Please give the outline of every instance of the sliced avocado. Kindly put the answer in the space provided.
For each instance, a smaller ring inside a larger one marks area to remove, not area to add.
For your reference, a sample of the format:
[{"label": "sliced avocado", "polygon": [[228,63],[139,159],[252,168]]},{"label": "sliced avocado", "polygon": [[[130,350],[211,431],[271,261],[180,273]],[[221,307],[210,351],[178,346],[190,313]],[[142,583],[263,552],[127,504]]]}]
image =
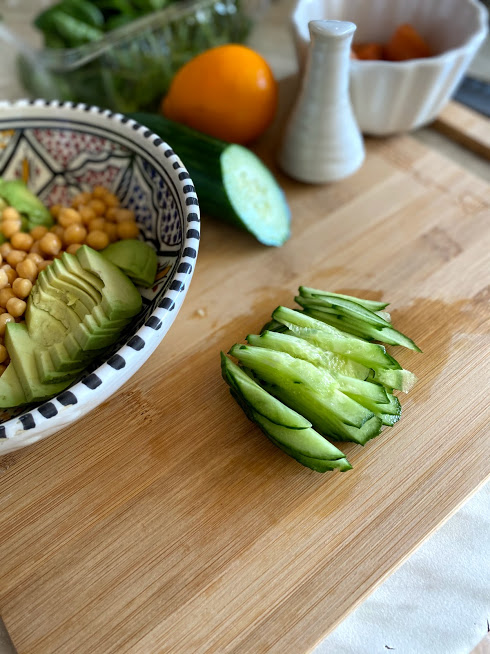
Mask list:
[{"label": "sliced avocado", "polygon": [[35,284],[30,294],[29,301],[36,307],[46,312],[61,323],[67,330],[74,332],[81,320],[72,308],[59,299],[53,294],[49,292],[49,287],[47,291],[39,284]]},{"label": "sliced avocado", "polygon": [[78,367],[72,366],[70,370],[63,371],[57,370],[53,362],[49,349],[45,348],[40,348],[35,351],[36,363],[40,380],[44,383],[48,383],[61,382],[67,380],[74,380],[79,373],[84,370],[84,364]]},{"label": "sliced avocado", "polygon": [[49,349],[53,362],[56,368],[61,370],[66,365],[68,370],[73,365],[77,366],[82,363],[86,366],[94,358],[101,352],[97,351],[86,351],[82,350],[79,342],[72,333],[68,333],[63,342],[51,345]]},{"label": "sliced avocado", "polygon": [[0,177],[0,195],[8,204],[16,209],[28,220],[27,229],[29,230],[40,225],[51,227],[54,222],[52,217],[49,211],[38,198],[30,191],[22,180],[18,180],[6,181]]},{"label": "sliced avocado", "polygon": [[98,303],[101,301],[101,294],[105,284],[99,278],[83,269],[75,255],[64,252],[61,257],[61,261],[68,272],[75,276],[73,283],[77,283],[85,292],[90,294],[94,288],[98,292],[94,297]]},{"label": "sliced avocado", "polygon": [[75,289],[82,291],[81,299],[87,297],[91,298],[93,305],[99,304],[102,300],[101,293],[94,287],[69,271],[60,259],[55,259],[52,264],[48,267],[57,278],[65,282]]},{"label": "sliced avocado", "polygon": [[32,338],[42,347],[48,347],[53,344],[61,341],[67,336],[67,329],[63,324],[49,313],[37,307],[32,301],[32,292],[28,300],[25,317],[27,327]]},{"label": "sliced avocado", "polygon": [[21,405],[27,402],[27,400],[18,376],[12,363],[10,363],[0,378],[0,408],[8,408]]},{"label": "sliced avocado", "polygon": [[74,285],[57,275],[54,269],[54,264],[47,267],[39,274],[38,279],[44,283],[44,289],[47,291],[51,289],[56,289],[58,296],[61,292],[63,295],[62,301],[71,306],[76,305],[77,300],[83,302],[90,313],[97,303],[91,296],[85,293],[78,287]]},{"label": "sliced avocado", "polygon": [[48,278],[49,274],[44,271],[38,276],[37,283],[41,289],[66,305],[74,311],[81,321],[88,314],[90,314],[90,310],[87,305],[87,304],[80,300],[76,289],[73,293],[65,290],[60,290],[58,286],[51,283]]},{"label": "sliced avocado", "polygon": [[154,283],[158,265],[157,256],[154,248],[143,241],[132,239],[126,239],[111,244],[101,251],[101,254],[119,268],[138,285],[146,287],[151,287]]},{"label": "sliced avocado", "polygon": [[6,346],[11,358],[11,362],[15,369],[28,402],[37,401],[47,399],[60,392],[72,383],[71,379],[56,383],[44,384],[40,379],[36,363],[35,352],[40,346],[30,336],[26,324],[12,322],[7,324],[5,335],[5,340]]},{"label": "sliced avocado", "polygon": [[109,321],[103,326],[99,325],[92,315],[88,313],[84,318],[82,322],[92,334],[97,335],[110,335],[112,334],[119,335],[121,330],[119,326],[113,326],[111,321]]},{"label": "sliced avocado", "polygon": [[84,245],[77,250],[76,255],[83,269],[97,276],[104,284],[102,291],[102,307],[110,320],[124,318],[130,318],[140,311],[142,304],[142,298],[135,286],[123,272],[98,252]]},{"label": "sliced avocado", "polygon": [[84,351],[96,350],[108,347],[117,341],[120,332],[118,331],[111,333],[92,333],[86,325],[80,322],[73,332],[74,336]]},{"label": "sliced avocado", "polygon": [[130,318],[125,318],[109,320],[104,310],[101,305],[97,305],[92,312],[91,316],[92,315],[98,325],[101,327],[107,326],[108,322],[111,326],[116,327],[121,330],[130,322]]}]

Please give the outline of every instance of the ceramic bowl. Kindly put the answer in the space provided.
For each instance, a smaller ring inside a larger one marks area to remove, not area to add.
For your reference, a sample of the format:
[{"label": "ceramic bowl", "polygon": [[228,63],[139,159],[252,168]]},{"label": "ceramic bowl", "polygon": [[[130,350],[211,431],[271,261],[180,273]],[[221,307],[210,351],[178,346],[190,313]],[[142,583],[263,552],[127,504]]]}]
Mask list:
[{"label": "ceramic bowl", "polygon": [[177,316],[189,286],[196,262],[200,233],[200,219],[198,201],[189,175],[178,156],[165,142],[145,127],[119,114],[89,106],[36,100],[32,102],[0,103],[0,175],[6,179],[17,179],[28,171],[28,186],[48,205],[67,202],[78,192],[101,184],[118,195],[122,205],[135,211],[139,225],[141,237],[156,249],[158,256],[158,270],[154,287],[141,290],[144,308],[121,335],[121,339],[87,370],[81,379],[52,400],[0,413],[0,456],[49,436],[79,419],[112,395],[142,366],[162,340]]},{"label": "ceramic bowl", "polygon": [[387,135],[414,129],[428,123],[438,115],[455,90],[488,31],[488,13],[483,5],[476,0],[316,0],[298,0],[292,16],[293,33],[300,69],[304,64],[309,44],[308,21],[316,19],[352,21],[357,27],[354,42],[386,42],[400,24],[410,22],[429,43],[435,56],[401,62],[351,60],[350,69],[350,90],[353,109],[361,130],[364,134]]}]

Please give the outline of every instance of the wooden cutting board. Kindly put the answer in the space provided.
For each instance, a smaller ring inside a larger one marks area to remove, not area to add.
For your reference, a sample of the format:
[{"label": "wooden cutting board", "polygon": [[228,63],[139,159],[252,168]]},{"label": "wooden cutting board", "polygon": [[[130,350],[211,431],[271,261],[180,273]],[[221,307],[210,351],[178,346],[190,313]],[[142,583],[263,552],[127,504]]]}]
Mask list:
[{"label": "wooden cutting board", "polygon": [[[205,218],[196,274],[178,320],[153,357],[111,401],[104,404],[76,425],[35,446],[2,459],[0,471],[0,612],[20,654],[89,654],[307,653],[482,484],[490,473],[488,389],[490,350],[488,325],[490,228],[490,186],[408,136],[367,142],[367,159],[359,173],[342,182],[313,188],[280,177],[293,211],[293,236],[283,248],[269,250],[235,229]],[[419,376],[421,382],[403,398],[403,420],[363,448],[348,443],[344,448],[354,468],[346,473],[318,474],[303,468],[274,447],[243,415],[220,378],[219,353],[261,327],[277,304],[290,305],[299,283],[389,301],[394,324],[415,339],[424,352],[396,351],[400,362]],[[270,161],[275,136],[262,147]]]}]

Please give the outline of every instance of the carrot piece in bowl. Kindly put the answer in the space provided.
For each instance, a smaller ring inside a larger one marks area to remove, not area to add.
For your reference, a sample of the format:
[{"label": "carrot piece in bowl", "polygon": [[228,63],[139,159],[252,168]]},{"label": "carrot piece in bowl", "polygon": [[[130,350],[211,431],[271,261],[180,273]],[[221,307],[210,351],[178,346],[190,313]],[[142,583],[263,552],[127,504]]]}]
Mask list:
[{"label": "carrot piece in bowl", "polygon": [[412,25],[407,23],[399,26],[394,33],[384,48],[384,58],[391,61],[401,61],[418,58],[430,57],[432,54],[430,48],[427,43]]}]

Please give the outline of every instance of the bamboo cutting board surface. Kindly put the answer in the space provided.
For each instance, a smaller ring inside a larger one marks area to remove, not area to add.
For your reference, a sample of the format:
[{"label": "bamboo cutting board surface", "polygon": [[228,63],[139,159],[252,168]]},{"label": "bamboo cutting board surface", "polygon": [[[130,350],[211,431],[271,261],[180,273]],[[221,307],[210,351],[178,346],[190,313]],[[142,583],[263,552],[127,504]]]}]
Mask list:
[{"label": "bamboo cutting board surface", "polygon": [[[293,236],[283,248],[267,249],[233,228],[205,219],[196,273],[178,320],[152,358],[112,400],[104,404],[77,424],[31,448],[14,453],[0,461],[0,612],[20,654],[89,654],[307,653],[386,577],[486,479],[490,473],[488,389],[490,344],[488,330],[490,229],[489,186],[408,136],[368,142],[366,164],[351,178],[329,186],[307,187],[280,177],[293,212]],[[344,445],[354,470],[321,475],[307,470],[275,448],[243,415],[220,378],[219,353],[261,327],[277,304],[290,305],[299,283],[389,301],[394,324],[420,344],[423,354],[397,350],[399,361],[421,378],[416,388],[402,399],[402,421],[365,446]]]}]

